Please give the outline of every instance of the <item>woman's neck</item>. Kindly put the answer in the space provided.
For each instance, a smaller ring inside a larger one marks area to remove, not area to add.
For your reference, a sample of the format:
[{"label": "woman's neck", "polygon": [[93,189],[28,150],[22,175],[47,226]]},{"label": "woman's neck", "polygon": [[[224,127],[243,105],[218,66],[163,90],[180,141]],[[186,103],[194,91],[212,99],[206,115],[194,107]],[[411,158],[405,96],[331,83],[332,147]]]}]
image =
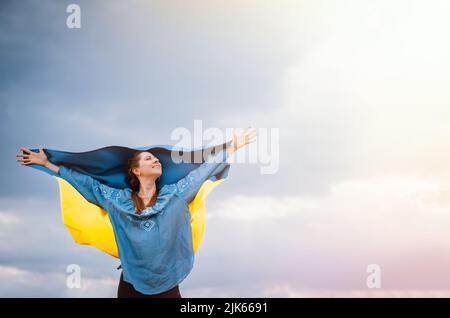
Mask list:
[{"label": "woman's neck", "polygon": [[140,197],[146,201],[150,200],[155,194],[157,189],[156,188],[156,184],[154,180],[140,180],[140,188],[138,193],[139,197]]}]

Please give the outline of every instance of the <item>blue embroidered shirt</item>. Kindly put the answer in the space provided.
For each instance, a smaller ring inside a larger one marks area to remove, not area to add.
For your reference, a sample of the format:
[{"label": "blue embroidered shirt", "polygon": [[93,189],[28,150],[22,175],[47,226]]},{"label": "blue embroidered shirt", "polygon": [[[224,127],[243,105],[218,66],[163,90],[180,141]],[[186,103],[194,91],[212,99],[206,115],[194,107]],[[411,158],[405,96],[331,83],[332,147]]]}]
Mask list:
[{"label": "blue embroidered shirt", "polygon": [[59,176],[67,181],[88,201],[99,206],[107,211],[113,227],[123,271],[123,279],[132,284],[137,291],[146,294],[154,294],[166,291],[180,283],[186,278],[193,268],[194,258],[190,220],[188,205],[194,198],[202,184],[208,179],[226,178],[230,165],[227,161],[228,151],[225,149],[209,155],[208,159],[177,182],[165,185],[159,190],[155,204],[144,209],[141,214],[137,214],[131,195],[131,188],[119,189],[110,187],[87,175],[65,166],[61,165],[59,169]]}]

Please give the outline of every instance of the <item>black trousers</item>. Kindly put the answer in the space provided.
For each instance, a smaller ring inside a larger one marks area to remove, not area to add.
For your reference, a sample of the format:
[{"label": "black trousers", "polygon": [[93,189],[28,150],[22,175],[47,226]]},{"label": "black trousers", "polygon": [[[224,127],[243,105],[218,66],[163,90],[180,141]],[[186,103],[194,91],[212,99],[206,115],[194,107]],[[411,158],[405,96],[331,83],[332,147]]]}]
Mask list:
[{"label": "black trousers", "polygon": [[118,288],[117,295],[118,298],[182,298],[179,289],[178,285],[162,293],[149,295],[142,293],[134,289],[133,285],[123,280],[123,271],[121,275]]}]

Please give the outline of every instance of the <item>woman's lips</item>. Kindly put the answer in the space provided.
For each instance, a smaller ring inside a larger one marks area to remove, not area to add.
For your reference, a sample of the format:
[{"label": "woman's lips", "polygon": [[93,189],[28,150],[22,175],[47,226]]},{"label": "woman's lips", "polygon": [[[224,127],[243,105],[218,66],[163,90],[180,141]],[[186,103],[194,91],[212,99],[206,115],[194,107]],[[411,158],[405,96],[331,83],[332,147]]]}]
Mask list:
[{"label": "woman's lips", "polygon": [[161,167],[161,164],[156,164],[152,166],[152,168],[157,167]]}]

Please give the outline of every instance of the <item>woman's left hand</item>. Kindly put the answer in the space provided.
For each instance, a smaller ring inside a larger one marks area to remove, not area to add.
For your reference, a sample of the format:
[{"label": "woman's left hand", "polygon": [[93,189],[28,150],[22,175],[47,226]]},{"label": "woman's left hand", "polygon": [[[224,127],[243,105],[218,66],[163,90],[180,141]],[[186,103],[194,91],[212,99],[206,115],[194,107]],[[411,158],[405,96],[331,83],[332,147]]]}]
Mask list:
[{"label": "woman's left hand", "polygon": [[233,131],[233,135],[231,144],[230,149],[229,151],[232,153],[236,151],[242,147],[255,141],[256,139],[256,129],[251,127],[248,127],[248,128],[244,130],[244,132],[240,134],[236,133],[236,132],[235,128]]}]

